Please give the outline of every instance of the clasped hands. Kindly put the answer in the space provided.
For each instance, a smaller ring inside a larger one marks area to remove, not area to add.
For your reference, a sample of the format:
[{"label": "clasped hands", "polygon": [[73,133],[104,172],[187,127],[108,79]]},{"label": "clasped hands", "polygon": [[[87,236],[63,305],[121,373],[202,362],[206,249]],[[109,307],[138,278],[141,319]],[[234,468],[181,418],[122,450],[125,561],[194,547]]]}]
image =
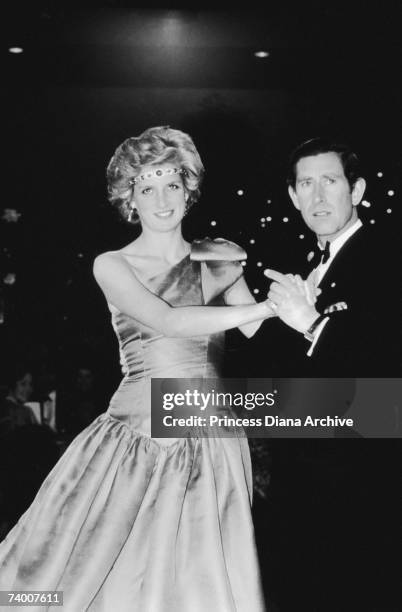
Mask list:
[{"label": "clasped hands", "polygon": [[296,330],[304,334],[310,327],[315,320],[319,317],[319,313],[315,307],[316,300],[321,291],[317,286],[316,279],[316,274],[314,270],[305,281],[299,275],[287,274],[286,275],[270,269],[266,269],[263,274],[274,281],[270,285],[267,302],[268,307],[286,324]]}]

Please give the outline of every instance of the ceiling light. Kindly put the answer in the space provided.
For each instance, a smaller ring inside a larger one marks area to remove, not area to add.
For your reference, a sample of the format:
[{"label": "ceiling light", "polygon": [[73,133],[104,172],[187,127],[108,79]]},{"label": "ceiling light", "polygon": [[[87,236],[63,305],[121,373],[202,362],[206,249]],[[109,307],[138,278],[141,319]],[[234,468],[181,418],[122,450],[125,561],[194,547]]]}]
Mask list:
[{"label": "ceiling light", "polygon": [[261,50],[254,53],[254,56],[258,58],[265,58],[269,57],[269,52]]}]

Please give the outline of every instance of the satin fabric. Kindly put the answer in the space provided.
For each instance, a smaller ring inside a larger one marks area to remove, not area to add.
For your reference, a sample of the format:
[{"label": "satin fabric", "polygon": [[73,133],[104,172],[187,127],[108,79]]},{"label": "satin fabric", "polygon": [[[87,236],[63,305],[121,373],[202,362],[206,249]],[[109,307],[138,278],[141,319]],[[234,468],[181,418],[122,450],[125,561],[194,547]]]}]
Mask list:
[{"label": "satin fabric", "polygon": [[[121,313],[110,304],[113,325],[118,337],[124,377],[107,410],[75,439],[45,481],[32,505],[0,546],[0,590],[63,590],[65,611],[74,612],[88,610],[95,612],[260,612],[264,610],[250,509],[252,486],[250,456],[245,437],[218,438],[152,439],[150,435],[150,377],[216,377],[223,348],[223,334],[193,338],[167,338]],[[206,303],[222,303],[224,291],[240,277],[242,268],[238,263],[194,261],[188,256],[167,272],[152,278],[138,278],[151,290],[172,305],[194,305]],[[206,246],[213,249],[213,240]]]}]

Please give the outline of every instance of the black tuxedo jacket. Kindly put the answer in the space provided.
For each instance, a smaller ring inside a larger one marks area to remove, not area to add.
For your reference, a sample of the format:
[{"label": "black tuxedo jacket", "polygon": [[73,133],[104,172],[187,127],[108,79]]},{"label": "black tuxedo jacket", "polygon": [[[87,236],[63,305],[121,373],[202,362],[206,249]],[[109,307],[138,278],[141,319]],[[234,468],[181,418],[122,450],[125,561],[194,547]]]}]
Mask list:
[{"label": "black tuxedo jacket", "polygon": [[[298,332],[288,327],[279,320],[267,320],[257,333],[251,349],[255,357],[248,372],[248,376],[313,377],[400,377],[402,372],[401,364],[402,294],[399,267],[401,263],[400,249],[390,244],[389,238],[380,234],[370,226],[363,226],[352,235],[337,253],[319,286],[322,291],[315,308],[321,313],[343,302],[347,308],[332,313],[319,338],[311,357],[307,356],[310,343]],[[304,278],[310,272],[307,261],[299,267],[298,271]],[[267,358],[263,364],[260,356],[265,354]]]}]

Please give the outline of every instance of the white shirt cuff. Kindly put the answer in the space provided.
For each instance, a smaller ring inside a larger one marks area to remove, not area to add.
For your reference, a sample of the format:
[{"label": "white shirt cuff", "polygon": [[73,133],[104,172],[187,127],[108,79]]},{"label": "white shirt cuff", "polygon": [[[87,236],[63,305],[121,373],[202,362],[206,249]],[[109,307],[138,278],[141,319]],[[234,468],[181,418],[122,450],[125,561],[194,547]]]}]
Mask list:
[{"label": "white shirt cuff", "polygon": [[307,356],[311,356],[313,354],[314,348],[315,347],[322,332],[326,324],[329,320],[329,317],[327,317],[319,324],[314,332],[314,337],[310,347],[307,353]]}]

